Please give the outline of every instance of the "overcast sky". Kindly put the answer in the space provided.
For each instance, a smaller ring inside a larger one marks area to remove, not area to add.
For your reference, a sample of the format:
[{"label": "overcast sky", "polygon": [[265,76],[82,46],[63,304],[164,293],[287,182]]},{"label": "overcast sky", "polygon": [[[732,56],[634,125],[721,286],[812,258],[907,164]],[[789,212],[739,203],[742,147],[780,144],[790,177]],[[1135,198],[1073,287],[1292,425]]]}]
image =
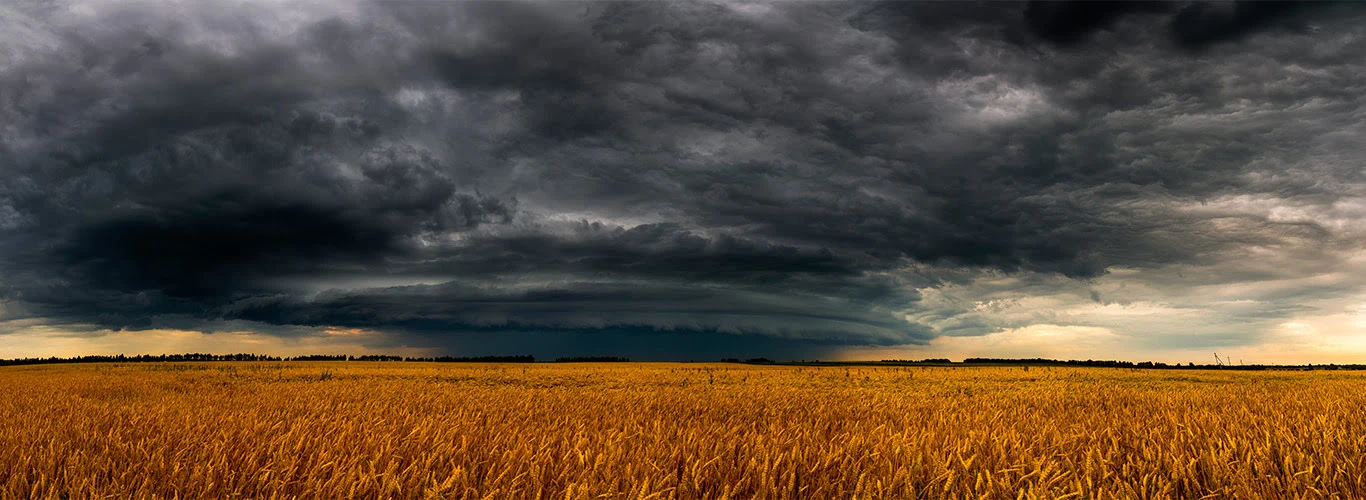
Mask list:
[{"label": "overcast sky", "polygon": [[662,2],[209,1],[21,0],[0,5],[0,357],[167,352],[621,355],[636,359],[1040,357],[1213,362],[1213,353],[1253,362],[1366,362],[1366,9],[1351,4]]}]

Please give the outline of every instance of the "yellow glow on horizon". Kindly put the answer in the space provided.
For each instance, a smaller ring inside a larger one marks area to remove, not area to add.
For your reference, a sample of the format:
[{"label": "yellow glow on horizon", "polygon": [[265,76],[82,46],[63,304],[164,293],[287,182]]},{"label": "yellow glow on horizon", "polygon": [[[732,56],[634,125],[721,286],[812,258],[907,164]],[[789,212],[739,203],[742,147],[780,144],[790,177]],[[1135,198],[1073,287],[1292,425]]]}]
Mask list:
[{"label": "yellow glow on horizon", "polygon": [[200,353],[217,354],[250,353],[277,356],[290,356],[316,354],[337,355],[385,354],[407,356],[429,356],[434,354],[434,349],[402,346],[378,346],[373,342],[384,335],[380,332],[362,329],[331,327],[304,329],[297,335],[273,335],[248,331],[215,332],[175,329],[74,331],[46,325],[10,325],[16,332],[0,335],[0,358],[67,357],[90,355],[119,355]]}]

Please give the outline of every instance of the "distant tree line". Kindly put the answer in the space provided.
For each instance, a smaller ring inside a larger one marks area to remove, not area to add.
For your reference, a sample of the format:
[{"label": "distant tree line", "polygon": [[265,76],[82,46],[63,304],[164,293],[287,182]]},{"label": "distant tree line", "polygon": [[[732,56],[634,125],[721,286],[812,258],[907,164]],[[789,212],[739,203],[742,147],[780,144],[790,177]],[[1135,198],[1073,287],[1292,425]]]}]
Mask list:
[{"label": "distant tree line", "polygon": [[[1135,362],[1111,360],[1059,360],[1040,358],[965,358],[962,364],[996,364],[1019,365],[1100,367],[1121,368],[1165,369],[1178,368],[1239,368],[1235,366],[1194,365],[1193,363],[1186,365],[1170,365],[1166,363],[1146,361],[1142,362]],[[1249,369],[1256,365],[1248,365],[1241,367]]]},{"label": "distant tree line", "polygon": [[356,357],[348,357],[348,360],[359,361],[403,361],[406,359],[400,356],[382,355],[364,355]]},{"label": "distant tree line", "polygon": [[29,365],[40,364],[73,363],[172,362],[203,361],[282,361],[288,359],[279,357],[244,353],[221,355],[198,353],[145,355],[126,356],[122,354],[111,356],[96,355],[73,357],[24,358],[10,359],[0,359],[0,366],[7,365]]},{"label": "distant tree line", "polygon": [[1282,365],[1250,364],[1209,364],[1181,363],[1171,364],[1150,361],[1136,362],[1109,360],[1058,360],[1042,358],[967,358],[961,363],[967,365],[1015,365],[1097,367],[1143,369],[1207,369],[1240,370],[1331,369],[1356,370],[1366,370],[1366,364],[1348,364],[1344,365],[1330,364]]},{"label": "distant tree line", "polygon": [[772,364],[814,366],[958,366],[1030,366],[1095,367],[1141,369],[1184,369],[1219,370],[1366,370],[1366,364],[1308,364],[1304,365],[1228,364],[1210,364],[1180,363],[1172,364],[1148,361],[1138,362],[1107,360],[1061,360],[1042,358],[990,358],[976,357],[966,359],[961,362],[954,362],[947,358],[907,359],[886,359],[878,361],[796,361],[778,362],[765,358],[752,358],[748,359],[724,358],[720,362],[750,364]]},{"label": "distant tree line", "polygon": [[394,362],[456,362],[505,363],[530,363],[535,361],[534,357],[530,355],[494,356],[460,357],[443,356],[437,357],[406,357],[390,355],[334,356],[314,355],[289,358],[290,361],[371,361]]},{"label": "distant tree line", "polygon": [[[823,362],[819,361],[781,362],[761,357],[744,359],[724,358],[722,362],[752,364],[895,366],[916,365],[959,366],[1059,366],[1149,369],[1298,370],[1334,369],[1339,370],[1366,370],[1366,364],[1249,365],[1237,364],[1170,364],[1150,361],[1138,362],[1107,360],[1060,360],[1041,358],[996,358],[974,357],[956,363],[944,358],[931,358],[918,360],[886,359],[876,362]],[[448,356],[432,357],[405,357],[389,355],[311,355],[284,357],[243,353],[222,355],[199,353],[186,354],[90,356],[34,358],[0,359],[0,366],[74,363],[200,362],[207,361],[345,361],[511,363],[533,363],[536,359],[530,355],[455,357]],[[560,363],[587,362],[629,362],[629,358],[609,356],[585,356],[581,357],[559,357],[554,360]]]},{"label": "distant tree line", "polygon": [[406,361],[429,362],[465,362],[488,363],[532,363],[536,361],[533,355],[513,355],[511,356],[489,356],[467,357],[453,357],[447,356],[419,358],[406,358]]},{"label": "distant tree line", "polygon": [[949,364],[953,362],[946,358],[928,358],[917,360],[905,359],[886,359],[879,361],[882,363],[907,364]]},{"label": "distant tree line", "polygon": [[306,355],[304,356],[298,356],[287,359],[290,361],[348,361],[348,355]]},{"label": "distant tree line", "polygon": [[110,356],[98,355],[67,357],[0,359],[0,366],[51,364],[88,363],[184,362],[223,361],[399,361],[422,362],[487,362],[510,363],[530,363],[535,361],[534,356],[528,355],[461,357],[405,357],[389,355],[365,355],[359,356],[337,355],[308,355],[289,357],[283,357],[242,353],[221,355],[200,353],[141,355],[128,356],[123,354]]},{"label": "distant tree line", "polygon": [[759,357],[757,358],[751,358],[742,360],[738,358],[725,358],[720,361],[730,363],[759,364],[770,364],[775,363],[775,361],[767,358]]}]

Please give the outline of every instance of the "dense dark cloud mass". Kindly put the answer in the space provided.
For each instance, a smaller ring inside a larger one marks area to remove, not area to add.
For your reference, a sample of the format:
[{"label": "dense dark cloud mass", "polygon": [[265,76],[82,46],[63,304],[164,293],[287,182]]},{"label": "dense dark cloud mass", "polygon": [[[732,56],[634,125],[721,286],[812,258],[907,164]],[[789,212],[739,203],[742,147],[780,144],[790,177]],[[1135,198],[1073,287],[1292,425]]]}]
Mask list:
[{"label": "dense dark cloud mass", "polygon": [[1366,179],[1362,179],[1363,10],[1352,4],[1243,2],[815,3],[765,2],[202,2],[168,8],[112,1],[20,3],[0,13],[0,337],[44,325],[81,335],[168,327],[208,332],[241,327],[284,338],[330,327],[386,332],[381,344],[456,352],[510,352],[531,341],[567,353],[620,349],[651,359],[716,353],[817,355],[849,348],[931,345],[972,337],[1010,347],[1016,333],[1051,328],[1144,350],[1263,344],[1357,298]]}]

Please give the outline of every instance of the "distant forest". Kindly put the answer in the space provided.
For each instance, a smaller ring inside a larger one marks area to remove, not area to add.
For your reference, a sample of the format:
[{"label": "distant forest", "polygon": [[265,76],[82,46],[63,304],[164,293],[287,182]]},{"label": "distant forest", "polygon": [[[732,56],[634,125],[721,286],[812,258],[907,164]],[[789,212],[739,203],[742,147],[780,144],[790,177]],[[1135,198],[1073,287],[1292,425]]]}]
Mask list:
[{"label": "distant forest", "polygon": [[[1366,370],[1366,364],[1309,364],[1305,365],[1241,364],[1221,363],[1211,364],[1170,364],[1150,361],[1138,362],[1107,360],[1060,360],[1040,358],[968,358],[958,363],[945,358],[912,359],[887,359],[879,361],[777,361],[766,358],[723,358],[720,362],[759,365],[834,366],[926,366],[949,367],[995,366],[1046,367],[1093,367],[1139,369],[1303,370],[1326,369],[1349,370]],[[536,363],[533,355],[453,357],[407,357],[388,355],[311,355],[284,357],[243,353],[222,355],[198,353],[187,354],[92,356],[0,359],[0,366],[84,363],[198,362],[332,361],[474,363]],[[560,363],[591,362],[629,362],[629,358],[612,356],[585,356],[581,357],[560,357],[553,361]]]},{"label": "distant forest", "polygon": [[591,356],[587,357],[560,357],[554,361],[563,363],[570,362],[629,362],[630,360],[624,357],[598,356]]},{"label": "distant forest", "polygon": [[388,361],[411,362],[463,362],[486,363],[530,363],[535,362],[534,356],[528,355],[460,357],[443,356],[439,357],[407,357],[384,355],[365,355],[359,356],[337,355],[310,355],[290,357],[281,357],[252,354],[233,354],[221,355],[197,353],[186,354],[95,356],[5,359],[0,360],[0,366],[11,365],[58,364],[71,363],[127,363],[150,362],[257,361]]},{"label": "distant forest", "polygon": [[1366,370],[1366,364],[1317,364],[1295,365],[1255,364],[1234,364],[1221,362],[1213,364],[1171,364],[1151,361],[1137,362],[1110,360],[1061,360],[1042,358],[985,358],[975,357],[965,359],[961,362],[954,362],[947,358],[907,359],[886,359],[879,361],[829,361],[807,360],[780,362],[765,358],[752,358],[748,359],[726,358],[720,361],[728,363],[774,365],[821,366],[928,366],[951,367],[991,366],[1050,367],[1087,367],[1145,369],[1193,369],[1208,370],[1212,369],[1233,370],[1306,370],[1321,369]]}]

